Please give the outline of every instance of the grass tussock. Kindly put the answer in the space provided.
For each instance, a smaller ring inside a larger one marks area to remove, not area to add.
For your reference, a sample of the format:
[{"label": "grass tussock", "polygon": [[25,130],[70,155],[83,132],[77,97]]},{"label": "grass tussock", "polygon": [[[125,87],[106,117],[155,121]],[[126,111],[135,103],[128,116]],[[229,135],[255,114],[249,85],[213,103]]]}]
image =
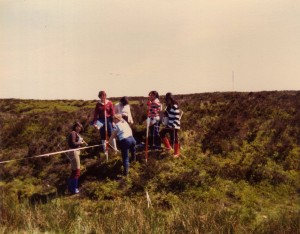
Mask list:
[{"label": "grass tussock", "polygon": [[227,207],[222,203],[210,204],[198,202],[184,202],[182,201],[166,210],[162,210],[154,206],[148,208],[146,200],[139,199],[135,203],[125,198],[124,200],[91,202],[90,200],[71,198],[72,199],[61,198],[57,198],[46,204],[38,204],[33,206],[27,203],[18,204],[14,203],[3,203],[1,209],[2,215],[0,233],[171,233],[281,233],[299,233],[299,222],[300,214],[296,212],[290,212],[286,211],[279,214],[272,214],[257,216],[253,215],[246,218],[243,208],[235,209]]}]

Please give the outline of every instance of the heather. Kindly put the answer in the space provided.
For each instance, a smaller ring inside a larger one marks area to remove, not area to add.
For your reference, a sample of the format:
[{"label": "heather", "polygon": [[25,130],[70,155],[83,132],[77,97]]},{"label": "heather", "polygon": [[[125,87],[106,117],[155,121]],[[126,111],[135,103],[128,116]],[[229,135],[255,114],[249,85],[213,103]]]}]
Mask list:
[{"label": "heather", "polygon": [[[65,154],[59,154],[51,157],[31,158],[36,155],[67,149],[66,136],[73,122],[78,119],[84,126],[83,138],[91,145],[99,144],[99,133],[89,124],[92,118],[95,101],[73,100],[34,100],[0,99],[0,161],[18,159],[7,164],[0,164],[0,192],[1,200],[0,213],[1,221],[0,233],[300,233],[300,173],[300,91],[274,91],[272,92],[250,92],[206,93],[175,96],[184,112],[180,134],[181,154],[180,158],[173,158],[172,153],[161,150],[150,150],[147,164],[143,149],[139,148],[136,160],[132,159],[129,176],[125,178],[121,177],[122,166],[120,154],[110,153],[108,162],[97,147],[82,151],[81,162],[80,195],[70,195],[66,188],[66,180],[70,172],[69,162]],[[129,97],[135,123],[133,127],[134,135],[139,143],[145,142],[146,97]],[[111,98],[115,103],[119,98]],[[146,192],[151,200],[147,200]]]}]

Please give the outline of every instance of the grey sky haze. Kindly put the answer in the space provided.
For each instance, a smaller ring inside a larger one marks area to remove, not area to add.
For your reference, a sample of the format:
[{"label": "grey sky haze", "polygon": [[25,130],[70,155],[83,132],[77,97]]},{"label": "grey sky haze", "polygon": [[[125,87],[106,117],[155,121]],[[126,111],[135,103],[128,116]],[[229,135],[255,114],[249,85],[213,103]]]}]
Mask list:
[{"label": "grey sky haze", "polygon": [[0,98],[61,99],[97,99],[98,90],[106,90],[109,96],[146,96],[150,90],[156,90],[161,94],[171,91],[176,94],[181,94],[222,91],[300,90],[300,1],[292,0],[213,0],[209,1],[199,0],[91,0],[87,1],[71,0],[1,0],[0,5]]}]

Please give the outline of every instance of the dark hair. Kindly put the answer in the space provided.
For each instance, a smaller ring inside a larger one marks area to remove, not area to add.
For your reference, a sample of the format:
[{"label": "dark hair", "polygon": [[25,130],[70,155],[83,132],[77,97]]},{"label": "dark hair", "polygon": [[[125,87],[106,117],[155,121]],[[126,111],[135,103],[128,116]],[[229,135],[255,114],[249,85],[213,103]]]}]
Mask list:
[{"label": "dark hair", "polygon": [[99,98],[101,98],[102,94],[105,94],[106,97],[106,92],[104,91],[100,91],[98,95]]},{"label": "dark hair", "polygon": [[172,93],[171,92],[167,92],[169,93],[166,93],[165,100],[167,100],[165,101],[170,100],[172,105],[176,104],[177,106],[178,104],[178,103],[174,98]]},{"label": "dark hair", "polygon": [[157,91],[151,91],[150,90],[149,95],[152,94],[157,98],[159,98],[159,95]]},{"label": "dark hair", "polygon": [[83,128],[82,124],[78,121],[77,121],[73,124],[72,129],[74,131],[75,131],[77,126],[81,127],[81,130],[83,130]]},{"label": "dark hair", "polygon": [[124,98],[123,96],[120,100],[120,103],[124,106],[128,104],[129,104],[128,99],[125,95]]}]

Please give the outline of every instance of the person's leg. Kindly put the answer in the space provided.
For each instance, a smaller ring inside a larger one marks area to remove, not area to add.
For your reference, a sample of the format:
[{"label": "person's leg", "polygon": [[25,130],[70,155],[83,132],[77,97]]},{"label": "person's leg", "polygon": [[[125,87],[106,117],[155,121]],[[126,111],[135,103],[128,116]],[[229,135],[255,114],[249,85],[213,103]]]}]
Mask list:
[{"label": "person's leg", "polygon": [[108,117],[110,118],[107,118],[107,126],[108,124],[107,128],[108,132],[108,137],[110,137],[113,131],[113,123],[112,125],[113,120],[112,117]]},{"label": "person's leg", "polygon": [[154,125],[150,125],[149,128],[148,143],[149,146],[153,146],[154,144]]},{"label": "person's leg", "polygon": [[176,129],[168,129],[169,131],[170,138],[171,144],[171,146],[174,150],[175,142],[175,133]]},{"label": "person's leg", "polygon": [[127,176],[128,175],[129,167],[129,155],[128,153],[130,145],[127,139],[124,139],[120,141],[120,147],[122,156],[123,164],[123,175]]},{"label": "person's leg", "polygon": [[161,140],[159,132],[160,124],[161,123],[157,122],[156,123],[154,126],[154,143],[155,147],[156,147],[160,148],[161,146]]},{"label": "person's leg", "polygon": [[179,157],[180,153],[180,146],[178,136],[178,131],[180,130],[176,129],[175,128],[174,134],[175,132],[174,136],[175,134],[174,139],[175,137],[174,142],[175,142],[174,147],[174,155],[175,157]]},{"label": "person's leg", "polygon": [[169,141],[166,135],[168,133],[169,129],[165,128],[160,131],[160,136],[164,145],[165,145],[166,149],[169,150],[171,149],[171,146]]},{"label": "person's leg", "polygon": [[102,146],[102,149],[104,153],[106,150],[106,145],[105,141],[106,139],[105,124],[105,119],[99,119],[100,123],[101,121],[102,126],[99,131],[100,133],[100,138]]},{"label": "person's leg", "polygon": [[102,125],[102,126],[99,131],[100,132],[100,136],[101,140],[105,140],[105,119],[98,119],[99,121]]},{"label": "person's leg", "polygon": [[136,141],[132,136],[129,138],[130,142],[130,149],[129,147],[131,155],[131,160],[135,160],[136,158]]},{"label": "person's leg", "polygon": [[175,140],[174,138],[174,143],[177,144],[179,143],[178,132],[179,134],[179,129],[175,129],[174,132],[174,136]]},{"label": "person's leg", "polygon": [[69,155],[71,162],[71,168],[72,170],[70,178],[68,180],[68,188],[70,192],[75,194],[79,192],[78,187],[78,181],[80,174],[80,150],[77,150],[70,152]]}]

